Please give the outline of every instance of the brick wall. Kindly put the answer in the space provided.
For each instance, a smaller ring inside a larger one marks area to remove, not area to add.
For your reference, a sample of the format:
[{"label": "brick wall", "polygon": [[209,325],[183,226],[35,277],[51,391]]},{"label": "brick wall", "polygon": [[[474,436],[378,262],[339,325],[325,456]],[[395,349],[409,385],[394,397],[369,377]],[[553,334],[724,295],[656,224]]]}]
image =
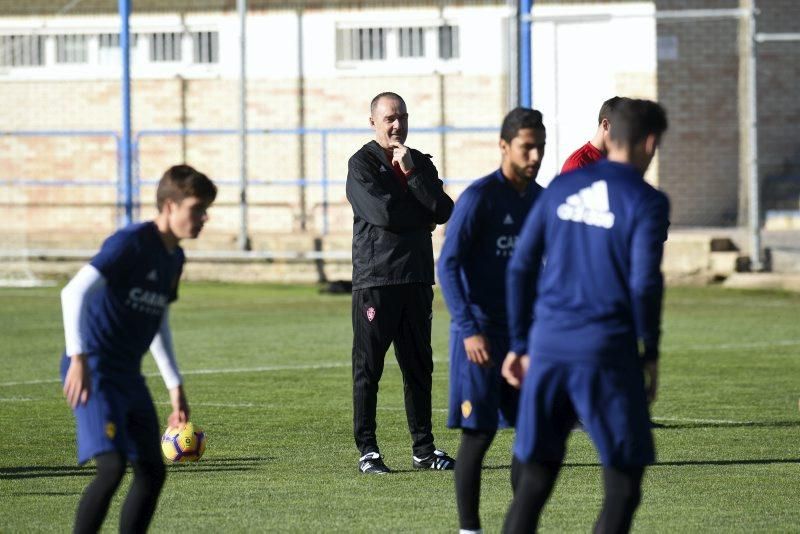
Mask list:
[{"label": "brick wall", "polygon": [[[800,41],[762,43],[758,44],[758,104],[759,136],[758,143],[760,176],[762,180],[769,177],[791,174],[800,176],[800,101],[798,97],[800,85]],[[800,2],[789,0],[760,0],[757,5],[761,11],[757,21],[757,31],[767,33],[800,33]]]},{"label": "brick wall", "polygon": [[[505,110],[505,80],[500,77],[450,74],[446,75],[359,78],[311,79],[305,81],[305,127],[368,128],[369,100],[379,91],[394,90],[407,99],[410,115],[410,145],[432,155],[442,175],[469,180],[490,172],[498,164],[497,134],[449,134],[443,140],[436,134],[414,133],[415,127],[438,126],[443,93],[445,121],[458,126],[499,125]],[[0,179],[50,180],[103,182],[106,186],[0,188],[0,227],[16,232],[25,229],[30,247],[91,247],[116,227],[116,199],[117,153],[114,137],[26,137],[0,136]],[[256,248],[262,235],[298,232],[302,224],[301,194],[297,186],[263,184],[269,182],[307,178],[313,183],[304,193],[306,229],[313,235],[322,231],[325,194],[320,186],[322,154],[321,137],[310,133],[305,139],[293,134],[250,135],[248,139],[248,175],[254,183],[249,189],[249,220]],[[209,248],[228,247],[235,243],[239,222],[238,193],[238,138],[233,135],[147,135],[140,138],[138,167],[141,178],[141,218],[153,216],[154,183],[167,166],[185,160],[220,181],[220,192],[204,241]],[[6,130],[120,130],[119,84],[112,81],[0,82],[0,100],[11,104],[0,108],[0,122]],[[231,80],[167,80],[136,80],[133,84],[133,131],[157,129],[236,128],[238,84]],[[248,127],[270,129],[300,127],[298,80],[251,79],[248,89]],[[326,141],[329,232],[350,233],[353,219],[344,192],[347,159],[372,136],[365,134],[330,135]]]},{"label": "brick wall", "polygon": [[[674,224],[709,226],[735,224],[738,210],[739,178],[739,78],[738,21],[733,19],[717,20],[683,20],[661,19],[657,22],[658,39],[677,39],[677,57],[673,59],[658,58],[658,98],[668,111],[670,128],[662,143],[659,161],[660,186],[672,199],[672,220]],[[658,10],[683,9],[687,2],[674,0],[657,0]],[[691,2],[691,8],[710,7],[729,7],[724,1]]]},{"label": "brick wall", "polygon": [[[743,224],[747,219],[748,195],[747,191],[748,149],[746,23],[735,20],[682,20],[660,19],[657,24],[658,38],[677,38],[678,59],[658,58],[658,97],[668,110],[671,128],[663,143],[659,163],[659,184],[672,197],[672,220],[677,225],[708,226]],[[800,102],[796,97],[796,89],[800,84],[800,42],[764,43],[758,45],[758,138],[759,178],[763,184],[766,177],[800,171]],[[796,32],[800,30],[800,3],[790,0],[765,1],[758,1],[757,31],[762,32]],[[656,0],[658,10],[750,7],[749,0]]]},{"label": "brick wall", "polygon": [[[672,197],[674,225],[731,225],[746,220],[747,127],[741,21],[732,20],[658,20],[657,36],[677,39],[677,58],[657,61],[657,80],[645,72],[618,73],[615,82],[617,93],[659,98],[669,112],[671,126],[651,176]],[[432,155],[442,174],[454,179],[472,179],[491,171],[499,161],[495,134],[451,134],[443,140],[436,135],[415,133],[415,127],[437,126],[443,117],[447,124],[462,126],[499,125],[505,111],[507,82],[504,76],[468,74],[308,78],[301,101],[297,79],[250,79],[248,117],[250,128],[294,128],[300,126],[300,105],[304,105],[306,127],[367,127],[368,100],[379,91],[394,90],[407,97],[411,127],[410,144]],[[100,181],[109,185],[61,188],[26,187],[0,188],[0,227],[14,231],[27,230],[30,245],[91,246],[115,227],[117,154],[112,137],[48,138],[0,136],[0,179]],[[311,236],[321,231],[325,200],[321,186],[312,184],[303,192],[292,186],[263,185],[265,181],[305,179],[318,182],[322,174],[320,136],[274,135],[249,136],[250,222],[257,247],[259,235],[299,232],[304,224]],[[79,81],[0,81],[0,122],[3,130],[84,129],[120,130],[119,84],[113,80]],[[238,144],[235,136],[149,136],[141,139],[138,166],[143,181],[141,217],[152,216],[153,182],[167,166],[185,159],[221,182],[221,192],[207,236],[209,246],[227,246],[234,241],[238,227]],[[800,100],[796,96],[800,81],[800,43],[766,43],[759,45],[759,166],[761,178],[800,171]],[[235,128],[237,124],[237,81],[224,79],[141,79],[133,83],[133,129]],[[370,135],[334,135],[328,138],[326,173],[331,183],[326,195],[331,232],[345,234],[351,230],[351,218],[343,187],[347,159]],[[760,0],[759,32],[797,32],[800,3],[794,0]],[[740,0],[655,0],[657,10],[739,7]],[[448,188],[455,196],[463,185]]]}]

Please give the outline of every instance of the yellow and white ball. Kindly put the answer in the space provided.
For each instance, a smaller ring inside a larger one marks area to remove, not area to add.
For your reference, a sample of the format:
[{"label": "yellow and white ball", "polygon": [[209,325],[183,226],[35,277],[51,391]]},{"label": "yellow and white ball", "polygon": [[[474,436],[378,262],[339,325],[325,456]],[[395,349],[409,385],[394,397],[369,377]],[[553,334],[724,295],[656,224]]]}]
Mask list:
[{"label": "yellow and white ball", "polygon": [[206,444],[205,433],[201,428],[188,421],[183,427],[168,427],[162,437],[161,446],[164,456],[168,461],[175,462],[194,462],[199,460],[202,456],[205,450]]}]

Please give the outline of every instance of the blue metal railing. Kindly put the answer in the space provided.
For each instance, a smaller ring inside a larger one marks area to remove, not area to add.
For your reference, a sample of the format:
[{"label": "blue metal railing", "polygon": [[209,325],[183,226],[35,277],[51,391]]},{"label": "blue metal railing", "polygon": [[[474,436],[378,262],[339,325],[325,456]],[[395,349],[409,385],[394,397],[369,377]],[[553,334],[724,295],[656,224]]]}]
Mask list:
[{"label": "blue metal railing", "polygon": [[[121,136],[118,132],[106,130],[82,130],[0,131],[0,140],[3,136],[14,137],[111,137],[116,141],[117,163],[116,175],[118,223],[122,224],[130,212],[138,219],[140,207],[140,185],[153,185],[157,180],[150,178],[143,178],[140,173],[140,162],[141,144],[144,139],[153,137],[234,136],[238,134],[238,129],[220,128],[203,129],[156,129],[140,130],[132,137],[131,150],[132,176],[129,187],[123,171]],[[363,135],[371,138],[373,130],[365,128],[251,128],[247,130],[248,135],[276,136],[281,135],[319,137],[320,162],[318,177],[302,177],[295,179],[249,179],[247,185],[260,187],[277,186],[320,187],[322,195],[322,233],[327,234],[329,230],[330,187],[344,185],[345,179],[331,179],[329,168],[329,138],[338,135]],[[95,179],[77,180],[58,179],[44,180],[35,180],[22,177],[0,177],[0,187],[26,186],[65,187],[102,186],[110,183]],[[479,127],[464,127],[445,126],[413,128],[413,134],[431,134],[444,135],[481,133],[498,135],[499,128],[495,126]],[[462,178],[442,177],[444,183],[451,185],[471,183],[475,178]],[[220,185],[233,186],[239,185],[238,179],[216,177],[215,181]]]},{"label": "blue metal railing", "polygon": [[[46,187],[89,187],[106,186],[112,184],[116,186],[117,196],[116,205],[118,222],[123,221],[126,205],[127,193],[123,175],[121,157],[122,147],[120,133],[111,130],[0,130],[0,139],[7,138],[62,138],[66,139],[73,138],[112,138],[115,144],[116,164],[114,179],[110,180],[99,180],[93,179],[77,180],[57,178],[48,180],[37,180],[20,177],[0,177],[0,187],[29,187],[33,186]],[[46,158],[46,153],[41,156]]]},{"label": "blue metal railing", "polygon": [[[247,185],[277,185],[298,186],[319,185],[322,190],[322,234],[326,235],[329,230],[329,186],[345,184],[345,180],[331,180],[329,176],[328,161],[328,138],[334,135],[359,135],[372,136],[373,130],[365,128],[251,128],[247,130],[248,135],[275,135],[320,136],[320,178],[314,181],[305,176],[295,180],[249,180]],[[134,156],[137,172],[134,181],[138,197],[138,185],[143,182],[138,174],[138,166],[140,142],[144,137],[197,136],[232,136],[240,133],[235,129],[214,128],[210,129],[164,129],[142,130],[134,136]],[[499,133],[499,128],[495,126],[485,127],[465,127],[441,126],[413,128],[413,134],[436,134],[440,135],[478,133]],[[444,179],[446,184],[471,183],[472,179]],[[216,180],[220,183],[227,183],[228,180],[222,181]]]}]

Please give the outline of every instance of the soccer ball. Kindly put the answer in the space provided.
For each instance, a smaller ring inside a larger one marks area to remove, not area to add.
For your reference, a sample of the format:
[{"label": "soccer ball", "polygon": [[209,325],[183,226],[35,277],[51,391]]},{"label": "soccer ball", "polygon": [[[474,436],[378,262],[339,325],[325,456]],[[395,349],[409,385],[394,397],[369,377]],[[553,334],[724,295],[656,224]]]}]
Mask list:
[{"label": "soccer ball", "polygon": [[164,457],[171,462],[194,462],[199,460],[202,456],[205,450],[206,445],[205,434],[201,428],[188,421],[182,428],[174,427],[168,427],[162,437],[161,446]]}]

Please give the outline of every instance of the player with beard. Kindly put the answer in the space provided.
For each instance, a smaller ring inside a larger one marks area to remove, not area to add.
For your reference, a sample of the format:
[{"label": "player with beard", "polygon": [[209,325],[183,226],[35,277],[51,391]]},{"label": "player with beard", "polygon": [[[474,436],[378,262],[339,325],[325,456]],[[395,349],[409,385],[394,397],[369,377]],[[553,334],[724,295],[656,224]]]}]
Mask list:
[{"label": "player with beard", "polygon": [[463,429],[457,458],[455,480],[460,529],[462,533],[481,532],[479,508],[482,462],[497,429],[515,425],[519,392],[502,379],[500,371],[509,348],[508,328],[506,319],[505,274],[517,237],[528,214],[543,189],[535,181],[544,155],[546,132],[540,111],[517,107],[505,116],[500,134],[499,146],[502,158],[500,168],[471,184],[459,197],[446,231],[446,237],[438,263],[439,280],[451,315],[450,342],[450,390],[448,427]]}]

